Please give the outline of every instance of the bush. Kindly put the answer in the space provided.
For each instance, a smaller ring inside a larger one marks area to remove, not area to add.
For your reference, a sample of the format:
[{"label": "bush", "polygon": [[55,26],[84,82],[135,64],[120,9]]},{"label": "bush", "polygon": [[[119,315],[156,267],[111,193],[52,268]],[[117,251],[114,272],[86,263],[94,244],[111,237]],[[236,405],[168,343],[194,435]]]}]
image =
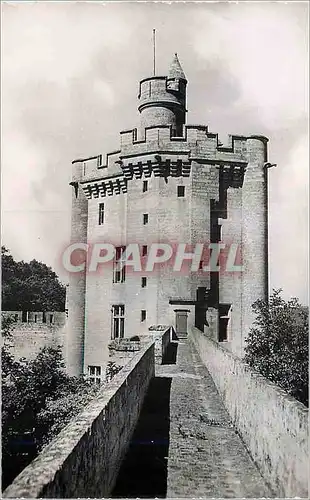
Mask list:
[{"label": "bush", "polygon": [[286,302],[281,296],[281,290],[274,290],[268,302],[259,300],[252,306],[257,316],[253,327],[249,333],[246,343],[244,360],[253,368],[307,406],[308,404],[308,366],[309,362],[308,339],[308,308],[300,304],[298,299],[294,298]]},{"label": "bush", "polygon": [[109,361],[107,365],[106,372],[106,381],[109,382],[122,368],[122,366],[118,365],[116,365],[116,363],[112,361]]},{"label": "bush", "polygon": [[33,361],[15,361],[6,345],[2,349],[2,445],[3,487],[7,486],[24,467],[28,465],[47,442],[53,438],[94,396],[98,390],[98,386],[92,385],[82,378],[70,377],[65,373],[61,352],[61,348],[44,347]]}]

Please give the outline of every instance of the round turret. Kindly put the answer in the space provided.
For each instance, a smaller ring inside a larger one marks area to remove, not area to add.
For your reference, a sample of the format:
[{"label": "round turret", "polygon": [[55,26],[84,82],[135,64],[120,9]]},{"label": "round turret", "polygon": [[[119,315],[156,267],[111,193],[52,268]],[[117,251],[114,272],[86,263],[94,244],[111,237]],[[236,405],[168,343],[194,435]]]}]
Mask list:
[{"label": "round turret", "polygon": [[186,89],[187,81],[176,53],[169,69],[168,76],[155,76],[143,79],[140,83],[139,100],[139,104],[138,109],[141,115],[141,130],[143,135],[146,127],[167,126],[171,126],[173,136],[181,136],[185,122],[186,108]]}]

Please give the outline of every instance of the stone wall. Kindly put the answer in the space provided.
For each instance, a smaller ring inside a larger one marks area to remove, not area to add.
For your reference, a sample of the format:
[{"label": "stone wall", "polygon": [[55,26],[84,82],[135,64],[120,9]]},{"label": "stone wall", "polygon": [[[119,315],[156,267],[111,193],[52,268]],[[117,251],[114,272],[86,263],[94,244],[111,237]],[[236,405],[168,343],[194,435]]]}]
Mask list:
[{"label": "stone wall", "polygon": [[167,326],[157,325],[155,326],[151,326],[147,335],[142,335],[140,341],[134,341],[125,338],[112,341],[109,345],[110,355],[110,361],[116,363],[117,365],[124,366],[134,355],[135,357],[137,351],[144,348],[144,346],[150,342],[155,342],[155,364],[162,364],[172,337],[172,326]]},{"label": "stone wall", "polygon": [[[28,312],[28,322],[21,322],[22,315],[22,311],[2,311],[3,317],[12,317],[13,319],[18,316],[17,321],[12,324],[12,329],[10,337],[5,337],[4,342],[9,348],[15,359],[26,358],[28,361],[34,359],[42,348],[46,346],[54,347],[61,346],[64,359],[66,348],[66,316],[65,312],[55,312],[47,313],[47,322],[43,324],[42,320],[43,312]],[[53,318],[53,323],[49,322],[51,314]]]},{"label": "stone wall", "polygon": [[155,363],[161,364],[166,353],[168,346],[171,342],[171,338],[172,332],[171,334],[172,327],[168,326],[164,326],[162,327],[157,325],[149,328],[150,337],[155,341]]},{"label": "stone wall", "polygon": [[190,332],[190,336],[196,347],[203,362],[209,370],[222,397],[234,424],[244,441],[249,451],[264,477],[278,497],[307,497],[308,477],[308,409],[303,405],[268,380],[256,373],[247,365],[224,348],[193,327]]},{"label": "stone wall", "polygon": [[71,421],[28,467],[26,467],[10,486],[3,493],[3,498],[100,498],[109,496],[113,488],[121,461],[127,449],[131,436],[136,424],[149,383],[155,372],[154,359],[154,343],[152,342],[142,350],[125,366],[90,404],[75,419]]}]

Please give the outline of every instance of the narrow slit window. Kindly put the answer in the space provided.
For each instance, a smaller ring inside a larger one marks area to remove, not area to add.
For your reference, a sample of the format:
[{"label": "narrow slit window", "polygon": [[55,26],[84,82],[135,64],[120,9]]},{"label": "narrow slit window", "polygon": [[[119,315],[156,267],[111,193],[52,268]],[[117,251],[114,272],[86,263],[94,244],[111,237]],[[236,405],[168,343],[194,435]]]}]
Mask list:
[{"label": "narrow slit window", "polygon": [[143,214],[143,223],[144,225],[148,224],[148,214]]},{"label": "narrow slit window", "polygon": [[99,206],[99,225],[103,225],[104,223],[105,210],[104,209],[104,203],[100,203]]},{"label": "narrow slit window", "polygon": [[144,322],[146,319],[146,310],[141,310],[141,322]]},{"label": "narrow slit window", "polygon": [[97,158],[97,167],[100,167],[102,164],[102,155],[99,155]]},{"label": "narrow slit window", "polygon": [[148,181],[143,181],[143,192],[147,192],[148,190]]},{"label": "narrow slit window", "polygon": [[141,287],[144,288],[147,286],[147,279],[146,277],[142,277],[141,280]]},{"label": "narrow slit window", "polygon": [[185,197],[185,186],[177,186],[177,196],[180,197]]},{"label": "narrow slit window", "polygon": [[229,331],[231,315],[231,305],[229,304],[220,304],[219,307],[219,320],[218,341],[221,342],[227,342],[229,339]]},{"label": "narrow slit window", "polygon": [[147,254],[147,245],[143,245],[142,248],[142,256],[146,256]]}]

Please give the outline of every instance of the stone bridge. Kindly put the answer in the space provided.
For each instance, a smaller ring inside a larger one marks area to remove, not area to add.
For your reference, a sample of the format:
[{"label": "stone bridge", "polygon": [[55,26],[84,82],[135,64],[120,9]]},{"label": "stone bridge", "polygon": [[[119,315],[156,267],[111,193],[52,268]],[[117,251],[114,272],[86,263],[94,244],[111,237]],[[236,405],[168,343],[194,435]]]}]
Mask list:
[{"label": "stone bridge", "polygon": [[4,498],[97,498],[108,497],[151,498],[210,497],[215,498],[308,497],[307,487],[308,457],[307,447],[308,425],[308,411],[303,405],[287,395],[280,389],[253,371],[239,359],[195,328],[191,328],[187,338],[173,340],[173,329],[169,328],[142,348],[87,407],[72,421],[59,434],[4,492]]}]

